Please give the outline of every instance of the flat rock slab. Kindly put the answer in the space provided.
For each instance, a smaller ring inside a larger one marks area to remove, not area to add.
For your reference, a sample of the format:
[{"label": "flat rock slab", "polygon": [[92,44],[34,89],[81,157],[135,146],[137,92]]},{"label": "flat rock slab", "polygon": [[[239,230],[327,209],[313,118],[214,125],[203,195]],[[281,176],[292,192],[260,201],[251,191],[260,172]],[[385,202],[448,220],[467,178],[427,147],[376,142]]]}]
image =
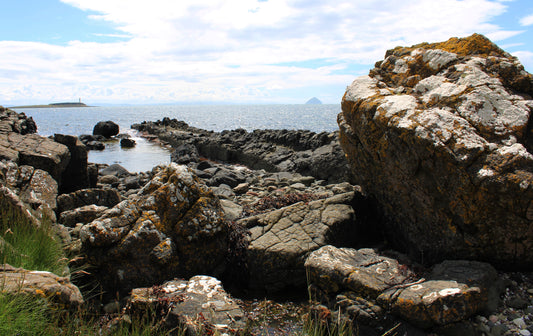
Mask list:
[{"label": "flat rock slab", "polygon": [[414,274],[406,268],[401,267],[397,260],[379,255],[373,249],[363,249],[357,250],[349,248],[339,248],[329,245],[321,248],[313,252],[307,259],[305,263],[309,278],[309,281],[328,293],[336,293],[342,290],[349,290],[367,298],[374,299],[384,291],[389,288],[403,283]]},{"label": "flat rock slab", "polygon": [[355,213],[350,204],[354,197],[354,191],[324,199],[306,203],[302,202],[264,214],[253,216],[239,222],[250,228],[251,235],[247,255],[251,288],[273,292],[292,285],[299,286],[305,285],[306,280],[304,262],[308,254],[324,245],[342,242],[351,234],[355,234]]},{"label": "flat rock slab", "polygon": [[77,286],[72,284],[68,278],[58,276],[50,272],[40,271],[32,271],[13,267],[7,264],[0,265],[0,291],[14,294],[25,293],[46,298],[58,303],[63,304],[69,307],[79,307],[84,301],[81,293]]},{"label": "flat rock slab", "polygon": [[215,278],[207,276],[194,276],[189,281],[183,280],[166,281],[163,285],[146,288],[137,288],[132,290],[130,301],[130,309],[135,312],[142,311],[148,307],[154,310],[167,312],[164,317],[166,326],[171,329],[184,325],[192,335],[223,333],[236,334],[246,326],[246,318],[243,310],[236,302],[223,288],[220,281]]}]

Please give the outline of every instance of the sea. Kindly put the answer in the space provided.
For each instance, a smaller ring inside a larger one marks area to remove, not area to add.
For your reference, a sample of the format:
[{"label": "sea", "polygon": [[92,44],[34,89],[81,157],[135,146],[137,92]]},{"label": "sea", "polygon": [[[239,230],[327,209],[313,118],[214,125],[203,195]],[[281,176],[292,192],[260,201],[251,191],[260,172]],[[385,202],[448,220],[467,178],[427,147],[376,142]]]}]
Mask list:
[{"label": "sea", "polygon": [[317,132],[338,130],[336,119],[341,109],[339,104],[322,104],[318,105],[298,104],[284,105],[278,105],[183,105],[107,106],[64,108],[13,108],[18,112],[24,112],[27,116],[31,116],[37,124],[38,134],[45,136],[56,134],[68,134],[72,135],[91,134],[94,126],[97,122],[109,120],[113,121],[119,125],[121,133],[129,134],[137,143],[136,147],[128,149],[121,148],[118,141],[110,141],[105,143],[107,149],[100,151],[89,151],[88,158],[89,162],[111,164],[118,163],[131,172],[149,171],[158,164],[165,164],[170,162],[170,151],[141,137],[135,130],[131,129],[131,125],[145,121],[156,121],[167,117],[184,121],[191,126],[214,131],[230,130],[240,128],[250,131],[257,129],[272,129],[309,130]]}]

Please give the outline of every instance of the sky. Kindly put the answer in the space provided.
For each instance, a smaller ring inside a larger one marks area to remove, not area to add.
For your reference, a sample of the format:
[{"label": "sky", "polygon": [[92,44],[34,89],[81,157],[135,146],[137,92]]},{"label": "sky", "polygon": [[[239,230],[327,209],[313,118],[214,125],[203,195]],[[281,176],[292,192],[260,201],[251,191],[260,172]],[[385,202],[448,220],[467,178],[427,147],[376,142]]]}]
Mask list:
[{"label": "sky", "polygon": [[387,49],[425,42],[434,42],[481,33],[518,58],[529,72],[533,72],[533,1],[529,0],[286,0],[149,0],[2,0],[2,28],[0,32],[0,105],[9,106],[83,100],[87,104],[262,103],[300,104],[315,96],[324,103],[339,104],[347,86],[357,77],[368,73],[376,61],[382,60]]}]

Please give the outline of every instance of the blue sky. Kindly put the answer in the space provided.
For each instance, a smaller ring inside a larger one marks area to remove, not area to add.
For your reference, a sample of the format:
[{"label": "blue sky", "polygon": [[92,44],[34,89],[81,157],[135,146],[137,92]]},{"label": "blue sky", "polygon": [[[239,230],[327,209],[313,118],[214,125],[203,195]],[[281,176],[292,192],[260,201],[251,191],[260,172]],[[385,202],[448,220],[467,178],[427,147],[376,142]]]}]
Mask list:
[{"label": "blue sky", "polygon": [[482,33],[520,59],[528,72],[533,72],[533,0],[350,0],[323,1],[317,0],[62,0],[19,0],[2,2],[3,27],[0,31],[0,104],[6,106],[76,100],[81,97],[84,102],[91,104],[124,104],[231,102],[236,103],[302,103],[315,96],[327,103],[339,103],[346,87],[356,77],[368,73],[375,62],[382,59],[386,50],[401,45],[442,41],[454,36],[462,37],[475,33]]}]

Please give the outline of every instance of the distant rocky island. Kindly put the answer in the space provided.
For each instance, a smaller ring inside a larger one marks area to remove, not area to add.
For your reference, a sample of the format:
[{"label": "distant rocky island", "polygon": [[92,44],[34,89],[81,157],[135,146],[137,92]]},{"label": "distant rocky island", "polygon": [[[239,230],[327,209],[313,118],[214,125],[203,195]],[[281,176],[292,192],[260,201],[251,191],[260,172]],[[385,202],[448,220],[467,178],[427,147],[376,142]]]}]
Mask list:
[{"label": "distant rocky island", "polygon": [[84,103],[81,102],[81,100],[78,102],[64,102],[47,104],[39,105],[33,105],[15,106],[11,108],[53,108],[74,107],[90,107]]},{"label": "distant rocky island", "polygon": [[322,104],[322,103],[318,98],[314,97],[310,99],[306,102],[306,104],[310,104],[315,105]]}]

